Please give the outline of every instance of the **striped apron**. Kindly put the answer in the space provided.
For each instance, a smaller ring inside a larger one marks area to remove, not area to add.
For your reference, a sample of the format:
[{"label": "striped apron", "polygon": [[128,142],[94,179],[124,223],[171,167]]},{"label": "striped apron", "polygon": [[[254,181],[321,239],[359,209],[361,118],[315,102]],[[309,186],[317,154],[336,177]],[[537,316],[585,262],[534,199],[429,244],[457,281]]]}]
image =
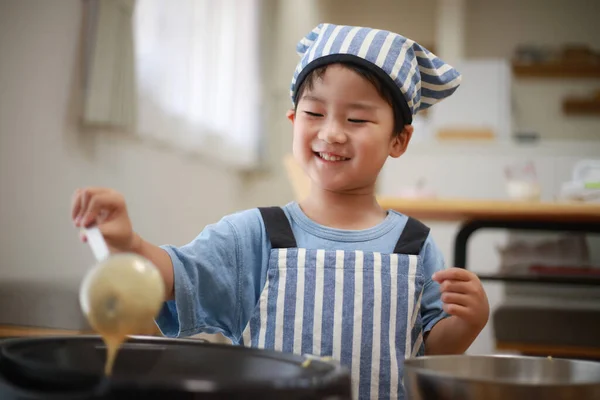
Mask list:
[{"label": "striped apron", "polygon": [[260,208],[272,246],[266,282],[254,311],[243,333],[241,341],[243,345],[299,354],[333,358],[349,369],[352,376],[353,397],[361,399],[404,399],[403,376],[403,362],[405,358],[423,355],[424,348],[420,305],[424,284],[420,254],[430,229],[410,217],[392,254],[372,252],[310,249],[298,248],[288,220],[282,209],[278,207]]}]

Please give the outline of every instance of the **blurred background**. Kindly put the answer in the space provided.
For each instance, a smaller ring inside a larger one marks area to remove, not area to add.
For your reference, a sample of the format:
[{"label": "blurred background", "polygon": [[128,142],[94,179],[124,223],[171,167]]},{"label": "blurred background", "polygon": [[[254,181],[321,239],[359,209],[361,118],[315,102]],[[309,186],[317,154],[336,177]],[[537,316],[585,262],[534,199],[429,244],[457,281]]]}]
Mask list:
[{"label": "blurred background", "polygon": [[[236,210],[268,205],[282,205],[300,197],[302,186],[286,158],[291,151],[291,127],[284,114],[290,106],[289,84],[298,59],[295,43],[320,22],[376,27],[396,31],[422,44],[463,72],[463,83],[454,96],[416,119],[413,140],[406,155],[385,165],[379,184],[379,195],[394,199],[434,199],[442,215],[446,199],[462,199],[478,206],[489,200],[511,203],[573,201],[594,204],[600,197],[600,2],[579,0],[301,0],[0,0],[0,326],[71,330],[87,329],[77,302],[78,283],[94,261],[88,248],[80,243],[70,219],[70,200],[75,189],[85,186],[109,186],[124,193],[136,231],[152,243],[182,245],[192,240],[205,226]],[[468,268],[487,275],[521,262],[585,266],[590,284],[484,281],[495,316],[471,348],[470,353],[523,352],[600,358],[600,286],[591,284],[600,269],[600,241],[592,235],[498,229],[476,232],[468,243]],[[455,237],[464,219],[425,218],[449,265],[453,263]],[[590,207],[589,221],[600,224],[600,208]]]}]

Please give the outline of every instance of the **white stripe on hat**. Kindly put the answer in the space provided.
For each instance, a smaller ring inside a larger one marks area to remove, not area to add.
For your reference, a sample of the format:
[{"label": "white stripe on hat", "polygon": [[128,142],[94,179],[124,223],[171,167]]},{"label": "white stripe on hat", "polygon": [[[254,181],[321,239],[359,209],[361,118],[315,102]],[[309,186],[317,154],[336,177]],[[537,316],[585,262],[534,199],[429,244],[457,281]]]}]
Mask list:
[{"label": "white stripe on hat", "polygon": [[382,265],[381,258],[381,253],[375,252],[374,255],[374,263],[373,267],[374,273],[374,287],[373,310],[373,323],[372,354],[371,377],[370,397],[373,399],[377,399],[379,395],[380,359],[381,353],[381,326],[382,292],[382,278],[381,269]]},{"label": "white stripe on hat", "polygon": [[284,302],[286,297],[286,276],[287,248],[279,249],[278,270],[279,278],[277,291],[278,295],[277,297],[275,315],[274,346],[274,350],[278,351],[282,351],[283,335]]},{"label": "white stripe on hat", "polygon": [[[411,68],[405,80],[402,84],[402,89],[403,93],[407,94],[410,87],[412,83],[412,78],[414,75],[416,71],[417,65],[418,64],[416,58],[413,58],[411,62]],[[417,86],[413,92],[413,97],[409,100],[407,102],[408,106],[412,109],[414,104],[414,97],[415,99],[417,92],[418,94],[418,89]]]},{"label": "white stripe on hat", "polygon": [[394,67],[390,73],[390,77],[394,80],[396,80],[398,76],[400,70],[404,62],[404,60],[406,56],[407,51],[414,42],[408,39],[402,44],[402,45],[401,49],[394,63]]},{"label": "white stripe on hat", "polygon": [[302,354],[302,335],[303,329],[304,297],[304,287],[306,270],[305,265],[306,249],[302,248],[298,249],[297,272],[297,281],[296,300],[295,311],[294,332],[293,353],[298,354]]},{"label": "white stripe on hat", "polygon": [[387,33],[387,35],[383,44],[380,50],[377,58],[375,63],[381,68],[384,64],[387,57],[392,44],[394,40],[394,36],[389,33]]},{"label": "white stripe on hat", "polygon": [[293,96],[293,87],[296,83],[298,75],[300,72],[302,68],[301,69],[301,64],[298,64],[297,68],[296,68],[294,76],[291,83],[292,87],[290,90],[290,94]]},{"label": "white stripe on hat", "polygon": [[355,395],[359,394],[360,372],[361,349],[362,331],[362,312],[357,312],[358,309],[362,311],[363,303],[363,270],[364,252],[360,251],[355,251],[356,259],[354,269],[355,267],[354,308],[354,318],[352,342],[352,363],[351,367],[352,383],[352,390]]},{"label": "white stripe on hat", "polygon": [[463,78],[461,76],[457,76],[456,78],[451,81],[441,85],[429,83],[424,81],[422,81],[421,86],[424,88],[435,91],[440,91],[444,90],[451,89],[458,86]]},{"label": "white stripe on hat", "polygon": [[423,103],[425,105],[430,106],[435,104],[442,99],[438,99],[427,97],[421,96],[421,103]]},{"label": "white stripe on hat", "polygon": [[379,31],[374,29],[370,30],[363,40],[362,44],[357,55],[361,58],[365,58],[366,55],[372,43],[375,36]]},{"label": "white stripe on hat", "polygon": [[343,297],[344,267],[344,251],[338,249],[336,253],[335,288],[334,307],[333,338],[332,355],[334,359],[339,361],[341,357],[342,321],[343,305]]},{"label": "white stripe on hat", "polygon": [[419,66],[419,71],[420,69],[421,74],[425,74],[433,76],[440,76],[449,71],[453,69],[450,65],[446,64],[443,64],[443,65],[436,69],[437,68],[428,68],[423,66]]},{"label": "white stripe on hat", "polygon": [[340,48],[339,53],[347,53],[350,45],[357,33],[360,29],[360,27],[353,27],[347,34],[345,39],[342,44]]},{"label": "white stripe on hat", "polygon": [[412,330],[411,326],[412,316],[412,312],[409,312],[414,309],[415,284],[416,274],[417,260],[417,256],[413,255],[408,255],[409,259],[408,284],[408,290],[407,297],[408,295],[407,315],[406,328],[405,339],[406,337],[405,352],[404,351],[405,358],[409,357],[412,351]]},{"label": "white stripe on hat", "polygon": [[314,41],[307,38],[308,37],[303,37],[300,41],[301,44],[307,47],[310,47],[311,44],[315,42]]},{"label": "white stripe on hat", "polygon": [[397,310],[397,292],[398,254],[390,254],[390,274],[391,278],[390,293],[390,310],[389,343],[391,363],[390,374],[390,399],[395,399],[398,395],[398,384],[399,370],[396,349],[396,328],[397,320],[396,322]]},{"label": "white stripe on hat", "polygon": [[[308,35],[304,37],[299,41],[302,45],[303,45],[307,47],[307,48],[311,46],[314,42],[314,40],[312,40],[307,37]],[[321,26],[319,25],[312,30],[311,33],[314,33],[317,38],[321,31]],[[304,53],[298,52],[297,52],[301,57],[303,54]]]},{"label": "white stripe on hat", "polygon": [[431,52],[428,53],[423,50],[414,50],[415,56],[422,58],[428,58],[432,60],[436,58],[438,58],[431,53]]},{"label": "white stripe on hat", "polygon": [[[316,50],[325,37],[325,35],[320,35],[314,43],[310,52],[307,60],[307,64],[314,60]],[[329,24],[323,24],[322,28],[321,28],[324,33],[329,26]]]},{"label": "white stripe on hat", "polygon": [[324,286],[324,250],[321,249],[317,251],[315,271],[316,278],[315,285],[315,295],[313,327],[313,354],[317,356],[321,356],[322,328],[323,298]]},{"label": "white stripe on hat", "polygon": [[[423,79],[419,78],[415,86],[415,90],[413,94],[413,102],[414,112],[418,111],[421,102],[420,97],[422,84],[422,80]],[[417,62],[414,73],[418,72],[417,71],[418,66],[418,62],[416,59],[413,61]],[[415,103],[414,104],[414,99],[418,97],[417,96],[418,94],[419,100]],[[419,73],[420,75],[420,70]]]},{"label": "white stripe on hat", "polygon": [[340,31],[343,27],[341,26],[336,26],[331,34],[324,47],[322,54],[328,54],[330,51],[332,46],[338,35]]}]

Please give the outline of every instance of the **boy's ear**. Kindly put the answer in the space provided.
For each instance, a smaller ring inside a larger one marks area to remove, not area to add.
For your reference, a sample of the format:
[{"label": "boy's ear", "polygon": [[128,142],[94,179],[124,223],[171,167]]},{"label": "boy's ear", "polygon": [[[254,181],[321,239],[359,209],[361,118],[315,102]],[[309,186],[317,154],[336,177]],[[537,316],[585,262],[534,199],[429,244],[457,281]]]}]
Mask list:
[{"label": "boy's ear", "polygon": [[292,109],[291,109],[286,112],[286,116],[293,124],[295,121],[295,111]]},{"label": "boy's ear", "polygon": [[399,134],[392,138],[390,145],[390,151],[389,155],[394,158],[397,158],[404,154],[412,137],[414,129],[413,125],[405,125],[403,131],[399,133]]}]

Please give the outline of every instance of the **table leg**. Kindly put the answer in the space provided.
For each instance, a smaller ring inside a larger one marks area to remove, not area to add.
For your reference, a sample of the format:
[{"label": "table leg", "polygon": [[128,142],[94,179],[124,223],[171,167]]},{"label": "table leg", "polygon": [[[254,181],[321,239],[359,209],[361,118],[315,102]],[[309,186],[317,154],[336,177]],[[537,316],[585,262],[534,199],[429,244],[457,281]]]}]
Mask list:
[{"label": "table leg", "polygon": [[550,231],[600,233],[600,224],[596,222],[564,222],[548,220],[546,221],[524,221],[482,220],[472,220],[464,223],[461,227],[455,238],[454,249],[454,262],[453,267],[463,268],[467,269],[467,251],[468,241],[471,235],[478,230],[483,229],[505,229],[516,230],[539,231]]}]

